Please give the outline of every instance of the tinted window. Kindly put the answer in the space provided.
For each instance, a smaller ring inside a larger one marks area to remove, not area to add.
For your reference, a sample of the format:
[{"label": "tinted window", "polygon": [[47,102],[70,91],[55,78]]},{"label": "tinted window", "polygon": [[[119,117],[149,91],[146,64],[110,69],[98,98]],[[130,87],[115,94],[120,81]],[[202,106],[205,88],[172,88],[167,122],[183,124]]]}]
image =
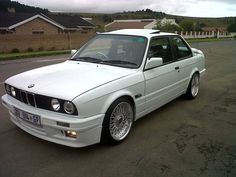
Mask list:
[{"label": "tinted window", "polygon": [[171,49],[170,45],[169,40],[168,38],[155,38],[151,40],[148,56],[149,58],[154,57],[161,57],[163,59],[163,63],[168,63],[173,61],[173,58],[171,53]]},{"label": "tinted window", "polygon": [[172,40],[173,45],[176,55],[177,59],[185,58],[188,57],[192,56],[192,52],[191,51],[184,41],[180,38],[178,37],[174,37]]}]

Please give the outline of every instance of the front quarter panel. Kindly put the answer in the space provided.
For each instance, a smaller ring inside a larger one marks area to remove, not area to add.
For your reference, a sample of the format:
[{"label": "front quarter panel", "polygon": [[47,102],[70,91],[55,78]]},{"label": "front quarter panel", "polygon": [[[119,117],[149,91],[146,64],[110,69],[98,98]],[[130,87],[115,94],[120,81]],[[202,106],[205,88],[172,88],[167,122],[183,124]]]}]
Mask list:
[{"label": "front quarter panel", "polygon": [[[79,118],[85,118],[93,116],[99,114],[105,114],[110,105],[117,99],[123,96],[130,96],[134,100],[136,113],[137,112],[141,112],[144,107],[145,102],[144,95],[144,79],[143,75],[141,71],[140,71],[135,72],[135,73],[125,77],[106,84],[97,88],[94,89],[76,97],[73,101],[77,107],[79,114]],[[136,99],[134,95],[142,95],[142,96]]]}]

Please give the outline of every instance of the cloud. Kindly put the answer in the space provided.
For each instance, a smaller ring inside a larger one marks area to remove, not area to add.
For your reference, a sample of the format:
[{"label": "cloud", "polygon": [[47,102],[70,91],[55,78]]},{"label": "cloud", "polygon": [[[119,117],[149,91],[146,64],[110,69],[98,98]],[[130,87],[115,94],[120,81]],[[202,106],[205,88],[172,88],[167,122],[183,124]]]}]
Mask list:
[{"label": "cloud", "polygon": [[[218,2],[226,4],[236,4],[236,0],[208,0],[206,1],[214,2]],[[199,0],[204,2],[207,0]]]},{"label": "cloud", "polygon": [[[175,0],[164,0],[166,1],[160,0],[116,0],[110,1],[112,0],[99,0],[101,1],[93,0],[69,0],[71,1],[62,0],[58,1],[58,0],[19,0],[19,2],[29,5],[37,6],[41,7],[46,8],[53,11],[64,11],[71,12],[69,11],[77,12],[75,11],[82,12],[108,12],[106,13],[115,12],[130,11],[146,9],[147,8],[157,11],[162,11],[168,13],[179,12],[183,12],[186,7],[186,4],[188,4],[187,0],[186,0],[179,2]],[[194,0],[189,0],[192,1]]]},{"label": "cloud", "polygon": [[[145,9],[149,8],[155,11],[159,11],[171,14],[186,15],[194,16],[197,15],[206,16],[210,16],[207,14],[213,14],[217,16],[217,13],[221,15],[224,14],[227,16],[227,9],[231,7],[232,8],[236,8],[236,0],[223,0],[225,1],[219,0],[183,0],[179,1],[175,0],[99,0],[101,1],[93,0],[49,0],[19,0],[19,2],[24,4],[36,6],[44,8],[48,8],[51,11],[77,12],[105,13],[110,13],[126,11],[133,11]],[[235,14],[236,17],[236,12],[231,11],[229,15]],[[210,3],[209,9],[206,9],[206,5],[209,5]],[[195,13],[191,15],[191,11],[194,11]],[[218,13],[215,9],[220,10]],[[198,10],[201,14],[197,13]]]}]

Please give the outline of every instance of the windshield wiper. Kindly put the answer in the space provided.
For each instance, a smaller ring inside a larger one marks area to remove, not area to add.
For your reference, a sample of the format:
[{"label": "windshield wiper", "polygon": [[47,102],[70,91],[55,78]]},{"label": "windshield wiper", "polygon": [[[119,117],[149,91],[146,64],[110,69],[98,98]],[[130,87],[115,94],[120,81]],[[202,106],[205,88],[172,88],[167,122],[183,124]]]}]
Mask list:
[{"label": "windshield wiper", "polygon": [[107,64],[111,64],[116,65],[114,64],[127,65],[132,65],[137,66],[137,64],[129,61],[119,60],[104,60],[96,58],[90,57],[74,57],[76,58],[72,58],[71,60],[78,61],[82,61],[94,63]]},{"label": "windshield wiper", "polygon": [[90,57],[74,57],[76,58],[72,58],[71,60],[78,61],[82,61],[94,63],[101,63],[105,62],[101,59]]},{"label": "windshield wiper", "polygon": [[110,64],[108,63],[113,64],[120,64],[129,65],[133,65],[137,66],[137,64],[129,61],[119,60],[105,60],[107,61],[103,61],[103,63],[107,63]]}]

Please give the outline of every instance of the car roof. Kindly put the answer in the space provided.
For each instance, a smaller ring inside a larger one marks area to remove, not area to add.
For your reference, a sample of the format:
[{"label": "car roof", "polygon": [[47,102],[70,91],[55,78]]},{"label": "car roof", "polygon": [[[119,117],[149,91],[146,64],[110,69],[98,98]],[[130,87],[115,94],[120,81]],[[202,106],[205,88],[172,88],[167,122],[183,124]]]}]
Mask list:
[{"label": "car roof", "polygon": [[110,34],[125,35],[143,36],[149,38],[156,36],[172,35],[176,35],[178,34],[170,33],[160,32],[160,30],[144,29],[121,29],[123,30],[118,30],[109,32],[101,33],[104,34]]}]

